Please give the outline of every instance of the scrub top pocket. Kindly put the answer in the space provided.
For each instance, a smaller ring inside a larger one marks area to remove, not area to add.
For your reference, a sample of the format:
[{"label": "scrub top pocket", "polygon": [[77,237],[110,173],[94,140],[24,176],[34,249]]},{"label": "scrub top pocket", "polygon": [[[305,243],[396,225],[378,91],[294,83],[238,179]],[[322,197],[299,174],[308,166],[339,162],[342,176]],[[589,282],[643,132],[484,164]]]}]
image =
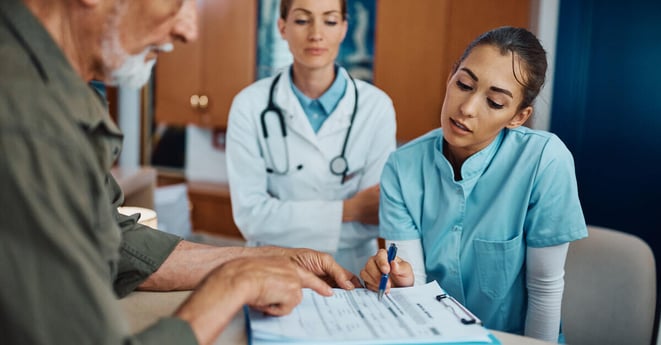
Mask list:
[{"label": "scrub top pocket", "polygon": [[476,239],[474,241],[474,247],[477,259],[477,268],[479,279],[480,290],[487,296],[492,299],[500,299],[506,296],[518,274],[525,254],[520,253],[523,247],[522,238],[522,234],[519,235],[509,240],[503,241],[499,241]]}]

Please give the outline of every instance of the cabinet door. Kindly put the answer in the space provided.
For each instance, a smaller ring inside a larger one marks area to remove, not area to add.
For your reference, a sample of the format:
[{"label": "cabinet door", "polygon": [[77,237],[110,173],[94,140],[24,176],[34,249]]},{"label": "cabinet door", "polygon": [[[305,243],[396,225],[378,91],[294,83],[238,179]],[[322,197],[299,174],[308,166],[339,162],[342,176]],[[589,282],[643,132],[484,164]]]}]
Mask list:
[{"label": "cabinet door", "polygon": [[241,89],[254,81],[256,65],[256,42],[257,0],[197,0],[199,24],[199,37],[197,41],[189,44],[175,44],[175,51],[160,57],[156,67],[155,104],[156,122],[174,125],[194,124],[206,127],[226,127],[228,112],[233,98]]},{"label": "cabinet door", "polygon": [[239,239],[244,239],[233,220],[228,184],[197,182],[188,182],[189,197],[192,205],[191,218],[194,231],[198,232],[202,232]]},{"label": "cabinet door", "polygon": [[425,0],[408,1],[394,0],[379,0],[378,5],[376,26],[374,69],[374,83],[392,98],[396,112],[398,140],[410,140],[433,128],[438,127],[444,87],[445,83],[442,76],[448,69],[449,62],[445,48],[448,41],[449,31],[447,19],[449,15],[451,1]]},{"label": "cabinet door", "polygon": [[202,44],[200,40],[188,44],[176,43],[174,51],[159,56],[155,69],[155,100],[154,109],[156,122],[174,125],[184,125],[188,123],[197,123],[199,119],[199,112],[195,107],[191,106],[190,99],[192,95],[200,94],[201,88],[201,78],[200,67],[202,63]]},{"label": "cabinet door", "polygon": [[203,10],[208,13],[203,24],[202,30],[204,34],[203,42],[205,51],[203,58],[203,66],[202,77],[206,92],[209,96],[209,104],[207,110],[209,117],[202,119],[202,125],[225,128],[227,123],[229,109],[234,96],[242,89],[254,82],[256,74],[256,58],[257,0],[207,0]]},{"label": "cabinet door", "polygon": [[450,0],[446,1],[430,0],[403,1],[399,0],[379,0],[376,24],[378,33],[375,40],[374,83],[388,94],[393,100],[397,115],[397,139],[404,141],[412,139],[440,126],[440,114],[444,96],[446,82],[453,63],[461,54],[467,44],[484,31],[503,25],[529,27],[531,9],[529,0],[509,0],[495,1],[473,0]]}]

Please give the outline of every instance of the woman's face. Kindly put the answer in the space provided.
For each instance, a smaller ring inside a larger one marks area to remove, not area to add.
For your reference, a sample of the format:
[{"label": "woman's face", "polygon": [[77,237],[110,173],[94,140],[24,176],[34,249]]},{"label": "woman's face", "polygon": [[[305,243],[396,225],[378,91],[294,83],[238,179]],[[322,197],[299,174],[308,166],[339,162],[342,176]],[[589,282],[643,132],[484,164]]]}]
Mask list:
[{"label": "woman's face", "polygon": [[278,25],[282,38],[287,41],[294,58],[294,63],[310,69],[319,69],[333,66],[341,43],[345,36],[347,29],[347,23],[342,17],[340,0],[294,0],[285,20],[279,18]]},{"label": "woman's face", "polygon": [[522,125],[528,118],[532,112],[532,108],[517,109],[523,98],[523,90],[521,85],[516,79],[513,73],[513,67],[517,72],[517,76],[521,78],[519,71],[523,66],[519,63],[519,59],[515,56],[513,65],[511,51],[502,56],[498,48],[490,45],[481,45],[474,48],[458,68],[448,81],[446,94],[441,114],[441,125],[443,129],[444,137],[455,157],[464,159],[489,145],[503,128],[513,128]]}]

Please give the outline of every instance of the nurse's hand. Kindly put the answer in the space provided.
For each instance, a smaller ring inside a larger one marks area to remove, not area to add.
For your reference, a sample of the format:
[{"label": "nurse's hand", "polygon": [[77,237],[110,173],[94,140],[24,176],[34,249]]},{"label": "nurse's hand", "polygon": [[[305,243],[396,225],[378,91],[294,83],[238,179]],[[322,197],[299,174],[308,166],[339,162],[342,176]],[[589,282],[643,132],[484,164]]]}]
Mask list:
[{"label": "nurse's hand", "polygon": [[379,221],[378,216],[380,189],[379,185],[376,185],[360,191],[350,198],[345,200],[343,204],[343,222],[358,222],[368,224],[378,225]]},{"label": "nurse's hand", "polygon": [[384,249],[380,249],[375,255],[369,258],[364,268],[360,271],[360,276],[363,280],[367,289],[374,291],[378,291],[382,274],[389,273],[389,280],[385,292],[389,292],[390,287],[404,287],[413,286],[414,282],[414,275],[411,265],[397,256],[391,263],[388,263],[387,251]]},{"label": "nurse's hand", "polygon": [[283,256],[288,258],[302,268],[310,272],[325,281],[328,285],[345,289],[350,290],[356,287],[362,287],[359,278],[338,264],[330,254],[325,253],[310,249],[302,248],[288,248],[272,246],[262,246],[262,247],[247,248],[253,251],[252,255],[268,255]]}]

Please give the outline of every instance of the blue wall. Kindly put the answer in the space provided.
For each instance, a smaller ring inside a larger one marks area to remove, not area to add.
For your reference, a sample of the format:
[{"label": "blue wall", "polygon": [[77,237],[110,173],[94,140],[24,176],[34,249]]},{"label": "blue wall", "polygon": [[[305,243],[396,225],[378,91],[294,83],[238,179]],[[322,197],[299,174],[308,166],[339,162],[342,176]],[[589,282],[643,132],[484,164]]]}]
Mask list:
[{"label": "blue wall", "polygon": [[561,2],[558,38],[556,73],[552,112],[551,130],[559,135],[567,144],[575,157],[581,198],[588,223],[610,227],[639,235],[653,246],[658,256],[661,251],[661,145],[661,1],[637,2],[575,0]]},{"label": "blue wall", "polygon": [[629,1],[567,0],[560,3],[556,70],[551,118],[551,130],[562,138],[574,155],[581,200],[588,223],[616,229],[635,234],[647,241],[655,253],[656,259],[661,258],[661,1]]}]

